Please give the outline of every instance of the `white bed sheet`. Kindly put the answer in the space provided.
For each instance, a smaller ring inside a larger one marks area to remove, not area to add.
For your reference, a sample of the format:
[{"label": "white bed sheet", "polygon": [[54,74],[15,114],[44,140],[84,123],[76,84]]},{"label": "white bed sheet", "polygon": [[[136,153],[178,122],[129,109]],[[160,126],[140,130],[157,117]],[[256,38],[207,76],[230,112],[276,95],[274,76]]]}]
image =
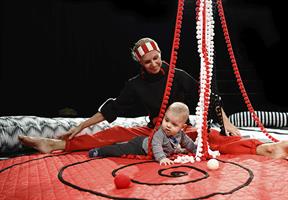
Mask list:
[{"label": "white bed sheet", "polygon": [[[257,127],[239,127],[242,137],[247,138],[254,138],[264,142],[271,142],[271,140]],[[288,140],[288,129],[286,128],[266,128],[267,132],[273,137],[278,140]]]}]

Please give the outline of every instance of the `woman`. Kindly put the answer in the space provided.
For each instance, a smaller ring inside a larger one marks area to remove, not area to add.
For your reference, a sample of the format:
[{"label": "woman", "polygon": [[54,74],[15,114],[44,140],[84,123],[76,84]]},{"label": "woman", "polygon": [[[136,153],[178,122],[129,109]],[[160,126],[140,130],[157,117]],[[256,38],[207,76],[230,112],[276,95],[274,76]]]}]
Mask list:
[{"label": "woman", "polygon": [[[134,44],[132,51],[132,56],[141,66],[141,70],[138,75],[128,80],[125,86],[117,98],[108,100],[100,107],[98,112],[90,118],[70,130],[60,139],[53,139],[23,136],[19,136],[20,141],[26,145],[31,146],[43,153],[49,153],[55,150],[73,151],[78,150],[88,150],[94,148],[110,145],[119,142],[129,141],[136,136],[149,136],[153,131],[155,120],[159,113],[165,88],[169,66],[161,58],[161,52],[156,42],[149,38],[143,38]],[[288,142],[284,141],[276,143],[266,144],[254,139],[244,140],[241,139],[239,130],[231,123],[221,107],[220,114],[216,112],[216,104],[212,103],[219,101],[216,95],[211,95],[212,109],[210,109],[210,118],[214,118],[223,124],[226,136],[224,136],[212,129],[208,137],[209,144],[212,150],[218,150],[222,153],[239,154],[246,154],[248,153],[269,156],[275,158],[283,158],[287,156],[288,146]],[[176,101],[184,102],[191,111],[196,109],[198,98],[198,83],[189,74],[182,70],[176,68],[175,71],[173,83],[170,94],[168,105]],[[123,128],[125,127],[116,126],[97,133],[93,135],[83,135],[75,137],[79,132],[85,128],[105,120],[112,123],[118,116],[135,117],[135,115],[141,116],[145,115],[149,115],[150,121],[147,126],[143,127]],[[190,125],[186,129],[185,133],[194,140],[196,137],[196,129]]]}]

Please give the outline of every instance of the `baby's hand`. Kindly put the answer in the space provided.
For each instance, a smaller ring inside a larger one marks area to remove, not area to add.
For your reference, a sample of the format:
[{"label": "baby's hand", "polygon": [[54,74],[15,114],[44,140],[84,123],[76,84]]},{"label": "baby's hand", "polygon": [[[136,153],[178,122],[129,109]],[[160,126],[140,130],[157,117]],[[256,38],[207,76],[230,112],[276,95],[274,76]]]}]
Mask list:
[{"label": "baby's hand", "polygon": [[173,161],[168,158],[164,158],[160,160],[160,165],[164,164],[165,165],[175,164],[174,163],[174,161]]}]

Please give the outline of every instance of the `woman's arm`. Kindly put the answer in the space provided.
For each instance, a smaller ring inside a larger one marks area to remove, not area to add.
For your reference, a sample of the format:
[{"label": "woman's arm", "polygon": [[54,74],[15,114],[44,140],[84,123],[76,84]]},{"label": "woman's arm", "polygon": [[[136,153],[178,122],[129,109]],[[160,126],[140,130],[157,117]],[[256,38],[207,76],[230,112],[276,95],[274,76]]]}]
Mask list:
[{"label": "woman's arm", "polygon": [[221,108],[222,114],[223,122],[226,132],[225,134],[228,136],[241,136],[239,129],[233,124],[230,121],[225,112],[223,108]]},{"label": "woman's arm", "polygon": [[61,136],[62,138],[67,137],[69,138],[67,139],[71,139],[79,133],[85,128],[95,124],[101,122],[105,120],[104,115],[103,117],[102,113],[98,112],[90,118],[84,121],[77,126],[72,128],[68,131],[62,136]]}]

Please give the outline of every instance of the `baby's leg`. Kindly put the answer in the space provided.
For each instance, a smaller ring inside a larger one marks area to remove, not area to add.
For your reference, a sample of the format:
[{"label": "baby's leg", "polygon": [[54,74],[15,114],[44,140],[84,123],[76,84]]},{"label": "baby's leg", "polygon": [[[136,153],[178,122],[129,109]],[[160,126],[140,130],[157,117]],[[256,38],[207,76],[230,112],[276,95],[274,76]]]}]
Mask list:
[{"label": "baby's leg", "polygon": [[140,137],[135,137],[135,138],[128,142],[117,144],[106,146],[102,147],[97,150],[98,152],[98,156],[108,157],[107,156],[119,157],[123,155],[144,155],[146,154],[142,147],[142,144],[145,137],[143,136],[138,136]]}]

